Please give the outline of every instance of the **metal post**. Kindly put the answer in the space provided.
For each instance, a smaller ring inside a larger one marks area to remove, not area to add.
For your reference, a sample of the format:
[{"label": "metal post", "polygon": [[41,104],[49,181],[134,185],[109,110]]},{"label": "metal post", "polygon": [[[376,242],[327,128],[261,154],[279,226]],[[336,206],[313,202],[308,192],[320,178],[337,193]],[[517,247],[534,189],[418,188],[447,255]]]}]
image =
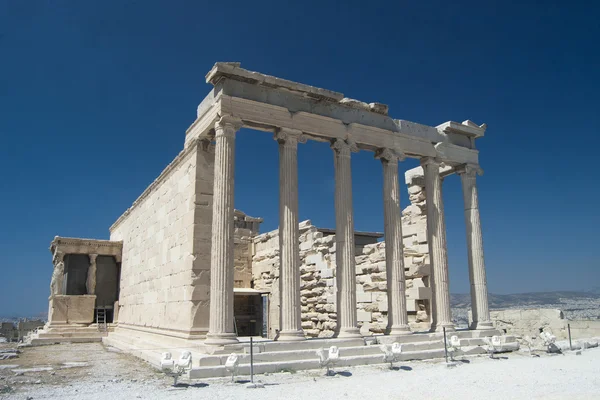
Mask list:
[{"label": "metal post", "polygon": [[443,329],[444,341],[445,353],[445,357],[446,363],[448,363],[448,359],[447,342],[446,333],[446,329],[444,326]]},{"label": "metal post", "polygon": [[253,339],[254,338],[250,337],[250,365],[251,379],[251,383],[255,383],[253,381]]},{"label": "metal post", "polygon": [[572,345],[571,335],[570,324],[568,324],[568,328],[569,342],[570,349],[571,351],[573,350]]}]

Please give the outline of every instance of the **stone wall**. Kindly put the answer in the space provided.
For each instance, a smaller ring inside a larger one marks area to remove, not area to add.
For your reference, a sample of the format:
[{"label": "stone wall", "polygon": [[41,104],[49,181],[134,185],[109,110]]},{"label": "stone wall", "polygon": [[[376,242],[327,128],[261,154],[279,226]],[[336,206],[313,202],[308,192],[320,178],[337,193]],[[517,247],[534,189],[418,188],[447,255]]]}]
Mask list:
[{"label": "stone wall", "polygon": [[[308,337],[330,337],[335,333],[336,323],[335,236],[331,230],[321,230],[306,220],[300,224],[300,239],[302,326]],[[430,325],[430,309],[431,291],[428,278],[430,269],[428,251],[426,229],[424,182],[422,172],[411,170],[406,178],[409,190],[411,205],[403,211],[403,239],[405,255],[405,263],[407,306],[412,330],[428,330]],[[363,335],[384,333],[386,329],[388,307],[385,256],[385,242],[376,242],[373,237],[356,232],[356,264],[358,323]],[[279,326],[279,241],[278,230],[255,236],[252,263],[253,280],[255,289],[270,292],[269,336],[274,337]]]},{"label": "stone wall", "polygon": [[205,334],[208,329],[210,278],[210,261],[214,148],[206,142],[196,141],[177,156],[174,160],[119,219],[111,228],[111,240],[123,241],[119,308],[119,325],[167,329],[176,334],[191,337]]},{"label": "stone wall", "polygon": [[251,217],[238,210],[235,210],[234,217],[234,287],[237,288],[252,288],[252,266],[253,244],[253,237],[257,235],[259,231],[259,227],[263,220],[260,218]]},{"label": "stone wall", "polygon": [[540,334],[540,330],[548,331],[555,335],[559,339],[568,339],[568,329],[567,324],[570,324],[572,338],[576,339],[580,339],[600,336],[600,320],[575,320],[573,321],[565,319],[564,313],[558,309],[547,309],[539,308],[537,309],[518,309],[496,310],[490,312],[490,316],[495,328],[514,336],[522,337],[527,336],[534,337]]}]

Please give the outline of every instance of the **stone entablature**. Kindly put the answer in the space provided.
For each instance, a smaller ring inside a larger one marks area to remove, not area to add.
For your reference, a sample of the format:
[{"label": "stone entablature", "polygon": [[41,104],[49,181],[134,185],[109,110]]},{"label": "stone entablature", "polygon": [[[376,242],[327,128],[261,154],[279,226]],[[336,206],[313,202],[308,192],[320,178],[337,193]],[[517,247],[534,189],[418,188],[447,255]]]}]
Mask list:
[{"label": "stone entablature", "polygon": [[273,131],[277,129],[290,129],[301,132],[311,139],[323,141],[349,140],[361,149],[372,150],[387,148],[409,157],[435,157],[449,165],[478,164],[478,152],[475,148],[475,138],[484,136],[486,124],[479,126],[468,120],[460,123],[450,121],[433,127],[403,120],[394,120],[387,115],[387,106],[377,103],[368,104],[358,101],[344,98],[343,94],[281,79],[240,68],[240,63],[217,63],[207,75],[207,82],[216,86],[198,108],[197,119],[186,132],[186,146],[198,137],[209,136],[220,116],[229,115],[239,118],[243,126],[260,130]]},{"label": "stone entablature", "polygon": [[75,238],[63,237],[56,236],[50,246],[50,250],[54,257],[55,253],[70,254],[81,254],[90,255],[90,254],[111,256],[115,257],[117,262],[121,262],[122,249],[123,245],[122,241],[117,241]]}]

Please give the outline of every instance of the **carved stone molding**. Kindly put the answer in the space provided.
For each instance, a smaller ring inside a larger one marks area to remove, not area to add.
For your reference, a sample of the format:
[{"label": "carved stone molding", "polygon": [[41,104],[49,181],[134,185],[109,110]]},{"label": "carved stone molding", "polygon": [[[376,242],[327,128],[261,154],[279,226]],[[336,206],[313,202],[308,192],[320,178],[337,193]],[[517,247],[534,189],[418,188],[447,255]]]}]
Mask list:
[{"label": "carved stone molding", "polygon": [[458,175],[466,174],[465,175],[474,177],[477,175],[482,176],[484,171],[483,170],[479,165],[469,164],[465,164],[458,166],[454,169]]},{"label": "carved stone molding", "polygon": [[358,152],[359,150],[355,143],[350,139],[345,140],[341,139],[334,139],[331,143],[331,148],[337,153],[342,156],[348,156],[349,158],[351,152]]},{"label": "carved stone molding", "polygon": [[399,152],[395,150],[388,148],[383,148],[378,150],[375,154],[375,158],[378,159],[384,160],[390,163],[397,163],[400,161],[404,161],[406,158],[405,154]]},{"label": "carved stone molding", "polygon": [[222,136],[226,136],[230,137],[234,135],[243,125],[242,120],[236,117],[229,115],[223,115],[215,124],[215,136],[217,137]]},{"label": "carved stone molding", "polygon": [[307,136],[303,134],[303,132],[298,130],[286,128],[278,128],[274,134],[274,138],[278,143],[282,144],[295,146],[299,143],[303,144],[307,142]]},{"label": "carved stone molding", "polygon": [[439,158],[433,157],[422,157],[420,160],[421,166],[424,167],[430,165],[436,164],[438,167],[440,166],[442,162]]}]

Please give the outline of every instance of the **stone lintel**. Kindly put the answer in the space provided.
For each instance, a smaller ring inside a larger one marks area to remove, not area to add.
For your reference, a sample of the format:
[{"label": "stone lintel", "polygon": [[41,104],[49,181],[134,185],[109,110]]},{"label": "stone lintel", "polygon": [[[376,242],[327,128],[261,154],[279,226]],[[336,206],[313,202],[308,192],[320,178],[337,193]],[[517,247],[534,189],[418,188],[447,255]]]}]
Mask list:
[{"label": "stone lintel", "polygon": [[119,262],[122,252],[123,241],[98,240],[96,239],[74,238],[55,236],[50,246],[50,250],[52,254],[58,253],[67,254],[90,254],[112,256],[117,257]]},{"label": "stone lintel", "polygon": [[340,93],[303,84],[248,70],[241,68],[239,62],[217,62],[206,76],[206,82],[216,85],[223,79],[227,78],[256,85],[266,86],[271,88],[288,90],[309,97],[337,102],[343,99],[344,95]]},{"label": "stone lintel", "polygon": [[476,138],[483,137],[486,130],[487,126],[486,124],[478,125],[469,120],[467,120],[460,123],[452,121],[448,121],[444,123],[437,126],[437,129],[446,133],[455,133]]}]

